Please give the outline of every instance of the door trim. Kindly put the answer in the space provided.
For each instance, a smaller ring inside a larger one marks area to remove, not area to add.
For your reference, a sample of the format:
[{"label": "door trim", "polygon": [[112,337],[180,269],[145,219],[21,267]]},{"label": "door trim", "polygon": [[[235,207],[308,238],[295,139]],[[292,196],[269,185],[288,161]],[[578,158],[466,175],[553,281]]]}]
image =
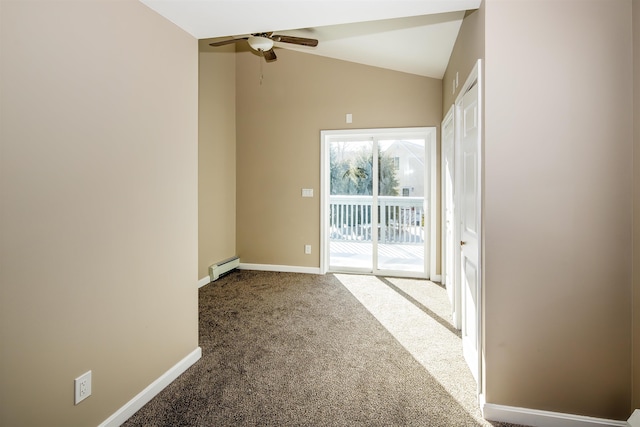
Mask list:
[{"label": "door trim", "polygon": [[[437,127],[386,128],[321,130],[320,135],[321,154],[320,158],[321,162],[320,169],[321,173],[320,180],[320,271],[322,275],[329,271],[329,258],[328,254],[329,246],[328,232],[329,226],[328,208],[329,170],[330,151],[328,143],[332,137],[343,136],[350,139],[367,138],[373,134],[377,135],[385,135],[420,134],[425,136],[425,148],[430,170],[426,177],[425,187],[429,192],[427,198],[429,202],[429,242],[425,246],[425,264],[424,269],[426,278],[432,280],[436,278],[436,257],[437,243],[436,239],[437,223],[437,207],[439,203],[436,198],[436,143]],[[410,274],[409,277],[415,277],[415,274]]]},{"label": "door trim", "polygon": [[[459,280],[460,267],[458,258],[456,251],[458,247],[455,242],[460,241],[459,232],[459,227],[456,226],[456,222],[458,205],[456,198],[457,192],[455,187],[457,182],[455,174],[456,153],[455,150],[457,130],[456,127],[457,123],[455,119],[455,106],[452,104],[444,118],[441,125],[441,149],[440,151],[441,181],[441,268],[442,284],[446,286],[447,292],[451,289],[452,296],[450,300],[452,307],[452,316],[453,324],[456,329],[461,329],[461,300],[459,296],[459,290],[455,287]],[[447,228],[446,198],[447,185],[446,184],[447,177],[445,167],[445,147],[444,132],[445,128],[449,123],[453,127],[451,144],[450,148],[452,152],[452,163],[450,166],[453,171],[452,182],[452,193],[451,208],[453,211],[453,219]],[[448,228],[451,228],[452,239],[451,243],[452,249],[447,244],[447,234]],[[447,277],[447,271],[451,268],[451,275]],[[452,255],[451,259],[447,256],[450,252]]]}]

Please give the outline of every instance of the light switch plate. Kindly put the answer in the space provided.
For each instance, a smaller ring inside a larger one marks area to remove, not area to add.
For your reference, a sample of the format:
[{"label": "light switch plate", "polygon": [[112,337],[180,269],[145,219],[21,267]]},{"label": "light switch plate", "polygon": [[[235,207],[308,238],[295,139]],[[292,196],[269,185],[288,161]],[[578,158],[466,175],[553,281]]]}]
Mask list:
[{"label": "light switch plate", "polygon": [[313,197],[313,189],[302,189],[302,197]]}]

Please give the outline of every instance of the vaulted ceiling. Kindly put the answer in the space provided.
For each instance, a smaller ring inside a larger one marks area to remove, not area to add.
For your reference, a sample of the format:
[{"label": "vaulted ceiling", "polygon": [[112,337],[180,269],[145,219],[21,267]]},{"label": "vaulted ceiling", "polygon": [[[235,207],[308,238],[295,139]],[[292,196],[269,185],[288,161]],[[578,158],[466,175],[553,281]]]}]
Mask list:
[{"label": "vaulted ceiling", "polygon": [[436,78],[442,78],[466,10],[474,9],[479,6],[481,0],[349,0],[345,1],[327,0],[288,0],[276,1],[254,0],[139,0],[198,39],[245,35],[260,32],[276,31],[280,34],[294,35],[319,39],[319,45],[315,48],[302,47],[277,43],[275,47],[284,47],[314,54]]}]

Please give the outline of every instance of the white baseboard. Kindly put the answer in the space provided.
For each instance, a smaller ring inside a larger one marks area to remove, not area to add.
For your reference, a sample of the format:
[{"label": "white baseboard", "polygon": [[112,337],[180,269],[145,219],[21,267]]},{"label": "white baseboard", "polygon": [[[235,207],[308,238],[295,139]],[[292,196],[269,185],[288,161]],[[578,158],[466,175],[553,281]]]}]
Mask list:
[{"label": "white baseboard", "polygon": [[440,275],[431,275],[429,279],[431,281],[437,282],[440,283],[442,279],[442,276]]},{"label": "white baseboard", "polygon": [[317,274],[321,274],[320,268],[312,267],[291,266],[283,265],[254,264],[240,263],[238,268],[242,270],[272,271],[277,272],[291,272],[296,273]]},{"label": "white baseboard", "polygon": [[484,403],[481,396],[481,409],[484,418],[488,420],[509,423],[525,425],[536,427],[601,427],[605,426],[616,427],[628,427],[627,422],[570,414],[523,408],[500,405],[488,403]]},{"label": "white baseboard", "polygon": [[206,276],[198,281],[198,288],[200,288],[210,283],[211,281],[211,280],[210,276]]},{"label": "white baseboard", "polygon": [[166,387],[191,366],[200,359],[202,354],[201,347],[197,348],[171,368],[123,406],[113,414],[109,418],[99,425],[99,427],[117,427],[121,425],[133,415],[161,391]]},{"label": "white baseboard", "polygon": [[636,409],[632,414],[630,418],[627,421],[629,427],[640,427],[640,409]]}]

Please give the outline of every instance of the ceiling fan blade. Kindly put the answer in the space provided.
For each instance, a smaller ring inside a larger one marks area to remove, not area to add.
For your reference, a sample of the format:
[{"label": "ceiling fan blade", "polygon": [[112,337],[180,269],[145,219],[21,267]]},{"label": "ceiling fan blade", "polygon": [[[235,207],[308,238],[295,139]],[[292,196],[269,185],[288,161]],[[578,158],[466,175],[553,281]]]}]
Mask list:
[{"label": "ceiling fan blade", "polygon": [[271,37],[274,41],[294,44],[315,47],[318,45],[318,40],[314,39],[299,37],[290,36],[282,35],[275,35]]},{"label": "ceiling fan blade", "polygon": [[273,49],[271,49],[267,51],[262,51],[264,57],[267,62],[271,62],[276,60],[277,58],[277,57]]},{"label": "ceiling fan blade", "polygon": [[208,44],[211,46],[216,47],[234,43],[248,39],[248,37],[239,38],[235,38],[227,37],[229,38],[224,38],[218,41]]}]

